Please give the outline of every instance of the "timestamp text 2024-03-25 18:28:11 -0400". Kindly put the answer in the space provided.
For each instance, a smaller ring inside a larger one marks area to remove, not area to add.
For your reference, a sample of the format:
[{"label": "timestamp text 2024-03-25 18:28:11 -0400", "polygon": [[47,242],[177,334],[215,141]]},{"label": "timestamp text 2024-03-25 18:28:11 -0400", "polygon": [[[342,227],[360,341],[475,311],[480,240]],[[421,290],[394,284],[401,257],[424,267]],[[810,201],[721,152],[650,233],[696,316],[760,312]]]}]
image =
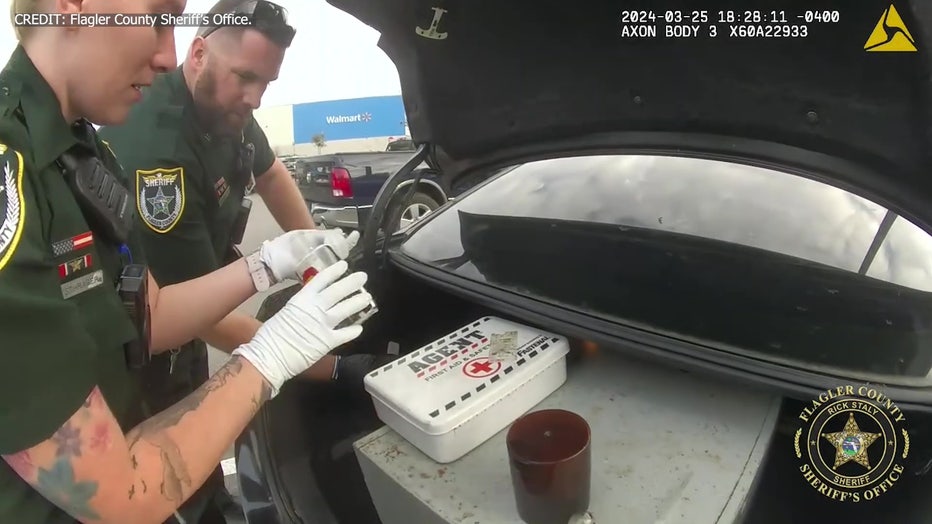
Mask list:
[{"label": "timestamp text 2024-03-25 18:28:11 -0400", "polygon": [[722,36],[744,38],[762,37],[777,38],[803,38],[809,35],[809,24],[836,23],[841,19],[839,11],[818,11],[808,10],[798,14],[780,10],[767,11],[755,10],[738,11],[734,10],[721,10],[717,11],[699,10],[688,11],[672,10],[657,12],[646,10],[625,10],[619,15],[620,35],[626,38],[654,38],[661,35],[667,38],[714,38]]}]

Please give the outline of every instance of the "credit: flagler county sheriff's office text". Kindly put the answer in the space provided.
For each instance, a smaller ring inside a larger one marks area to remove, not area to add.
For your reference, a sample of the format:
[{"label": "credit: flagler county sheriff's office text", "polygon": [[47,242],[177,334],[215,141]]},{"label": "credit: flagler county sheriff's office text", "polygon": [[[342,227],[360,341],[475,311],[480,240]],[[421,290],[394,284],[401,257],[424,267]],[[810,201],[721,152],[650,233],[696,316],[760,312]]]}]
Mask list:
[{"label": "credit: flagler county sheriff's office text", "polygon": [[201,13],[194,13],[174,14],[170,13],[152,14],[141,14],[121,13],[115,14],[81,13],[64,14],[58,13],[17,13],[14,17],[14,26],[80,26],[84,27],[107,26],[163,26],[186,27],[211,26],[249,26],[253,24],[252,17],[244,14],[226,13],[211,14]]}]

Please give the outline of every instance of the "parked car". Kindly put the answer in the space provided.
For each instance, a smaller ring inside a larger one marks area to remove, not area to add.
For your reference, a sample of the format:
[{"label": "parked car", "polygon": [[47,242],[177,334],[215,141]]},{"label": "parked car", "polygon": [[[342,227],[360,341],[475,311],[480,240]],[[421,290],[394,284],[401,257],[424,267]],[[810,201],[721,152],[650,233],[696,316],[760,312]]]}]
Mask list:
[{"label": "parked car", "polygon": [[300,157],[296,155],[283,155],[278,157],[283,163],[288,170],[295,182],[298,183],[298,177],[296,173],[296,164]]},{"label": "parked car", "polygon": [[[297,161],[295,170],[299,173],[299,187],[316,222],[325,227],[336,227],[349,230],[356,230],[364,227],[375,199],[388,177],[397,171],[411,156],[410,152],[402,151],[394,152],[367,152],[339,153],[309,157]],[[406,227],[419,220],[448,200],[450,193],[436,173],[425,164],[418,169],[423,171],[413,198],[403,206],[400,198],[395,198],[389,212],[400,229]],[[398,187],[398,197],[413,183],[415,173],[412,173],[408,180]]]},{"label": "parked car", "polygon": [[[932,30],[928,1],[896,2],[902,21],[919,40],[919,53],[870,53],[863,50],[864,39],[900,18],[887,15],[889,3],[846,3],[839,23],[806,25],[795,18],[830,4],[787,0],[779,5],[791,25],[773,31],[809,31],[807,38],[732,38],[718,11],[705,12],[721,36],[681,40],[619,37],[618,16],[648,21],[647,11],[622,12],[618,2],[545,3],[522,0],[449,4],[447,12],[418,1],[327,0],[382,33],[379,43],[398,68],[412,135],[443,182],[459,195],[414,225],[352,255],[352,265],[369,273],[368,287],[381,307],[358,339],[338,352],[379,351],[395,341],[404,354],[484,315],[494,315],[594,344],[636,366],[653,365],[651,378],[626,378],[639,384],[604,383],[592,390],[600,411],[624,420],[593,449],[593,467],[616,466],[593,480],[593,492],[625,503],[624,514],[595,514],[598,522],[927,522],[932,511],[932,235],[930,52],[922,38]],[[353,440],[381,426],[368,395],[352,396],[323,385],[292,380],[259,414],[237,444],[236,453],[249,522],[380,523],[352,447]],[[833,448],[828,427],[798,441],[801,420],[845,384],[868,384],[898,408],[908,441],[859,414],[863,430],[848,432]],[[466,504],[458,522],[516,522],[500,508]],[[857,503],[847,499],[880,463],[901,468]],[[821,481],[800,465],[794,445],[826,454],[821,468],[838,476]],[[727,441],[763,451],[727,462],[710,448]],[[763,408],[747,408],[744,415],[765,421],[751,428],[730,409],[763,399],[778,407],[769,420]],[[295,289],[290,287],[265,301],[260,315],[274,313]],[[450,474],[423,483],[487,483]],[[739,15],[764,3],[742,2]],[[415,495],[399,490],[398,501]]]},{"label": "parked car", "polygon": [[415,145],[412,139],[408,137],[402,137],[400,138],[393,138],[389,139],[389,142],[386,147],[386,151],[415,151],[416,149]]}]

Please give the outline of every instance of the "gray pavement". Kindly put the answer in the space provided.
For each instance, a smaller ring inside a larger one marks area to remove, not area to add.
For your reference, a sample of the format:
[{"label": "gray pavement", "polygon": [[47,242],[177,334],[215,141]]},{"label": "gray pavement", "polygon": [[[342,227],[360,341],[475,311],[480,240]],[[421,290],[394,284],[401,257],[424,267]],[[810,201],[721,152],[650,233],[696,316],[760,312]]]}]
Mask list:
[{"label": "gray pavement", "polygon": [[[262,200],[257,196],[251,196],[253,203],[243,242],[240,247],[245,255],[258,248],[262,241],[273,238],[284,232],[277,224]],[[248,300],[237,309],[254,315],[262,301],[271,293],[290,284],[282,284],[262,293],[258,293]],[[211,347],[209,350],[211,374],[225,363],[228,358],[228,354]]]},{"label": "gray pavement", "polygon": [[[258,196],[251,196],[253,203],[249,220],[241,248],[244,253],[248,253],[258,248],[263,240],[269,239],[282,234],[283,230],[279,227],[263,202]],[[257,311],[259,306],[267,295],[290,284],[280,284],[265,292],[256,294],[236,309],[254,315]],[[224,456],[224,470],[227,475],[225,479],[229,491],[235,496],[240,495],[235,480],[233,465],[233,451],[231,447]],[[226,353],[209,346],[209,365],[211,374],[215,373],[230,357]]]}]

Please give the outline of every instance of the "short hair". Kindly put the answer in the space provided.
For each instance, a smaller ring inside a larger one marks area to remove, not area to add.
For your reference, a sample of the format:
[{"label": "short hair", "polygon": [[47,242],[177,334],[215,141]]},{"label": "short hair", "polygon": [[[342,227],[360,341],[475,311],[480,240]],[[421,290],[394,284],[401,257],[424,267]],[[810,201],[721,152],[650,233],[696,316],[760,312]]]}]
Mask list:
[{"label": "short hair", "polygon": [[33,26],[19,26],[15,24],[16,14],[36,14],[44,12],[47,10],[45,6],[43,6],[44,0],[12,0],[10,7],[10,21],[13,26],[14,33],[18,42],[22,43],[31,33]]},{"label": "short hair", "polygon": [[[258,31],[270,40],[285,48],[289,47],[296,32],[287,22],[287,11],[282,7],[270,1],[254,0],[218,0],[207,13],[207,23],[199,26],[195,36],[204,38],[216,32],[225,34],[240,40],[246,29],[252,29]],[[260,13],[268,14],[271,7],[272,17],[278,19],[270,24],[267,17],[258,17],[254,19],[254,25],[231,27],[223,27],[214,25],[210,23],[214,15],[243,12],[253,12],[248,9],[251,3],[256,15]],[[258,8],[264,6],[265,10],[259,11]],[[256,5],[260,2],[263,6]]]},{"label": "short hair", "polygon": [[[219,0],[207,13],[209,20],[212,15],[234,12],[240,9],[253,0]],[[195,36],[202,37],[209,31],[215,29],[215,26],[208,24],[200,25]],[[222,29],[238,29],[236,28],[219,28]],[[237,32],[241,34],[241,30]]]}]

